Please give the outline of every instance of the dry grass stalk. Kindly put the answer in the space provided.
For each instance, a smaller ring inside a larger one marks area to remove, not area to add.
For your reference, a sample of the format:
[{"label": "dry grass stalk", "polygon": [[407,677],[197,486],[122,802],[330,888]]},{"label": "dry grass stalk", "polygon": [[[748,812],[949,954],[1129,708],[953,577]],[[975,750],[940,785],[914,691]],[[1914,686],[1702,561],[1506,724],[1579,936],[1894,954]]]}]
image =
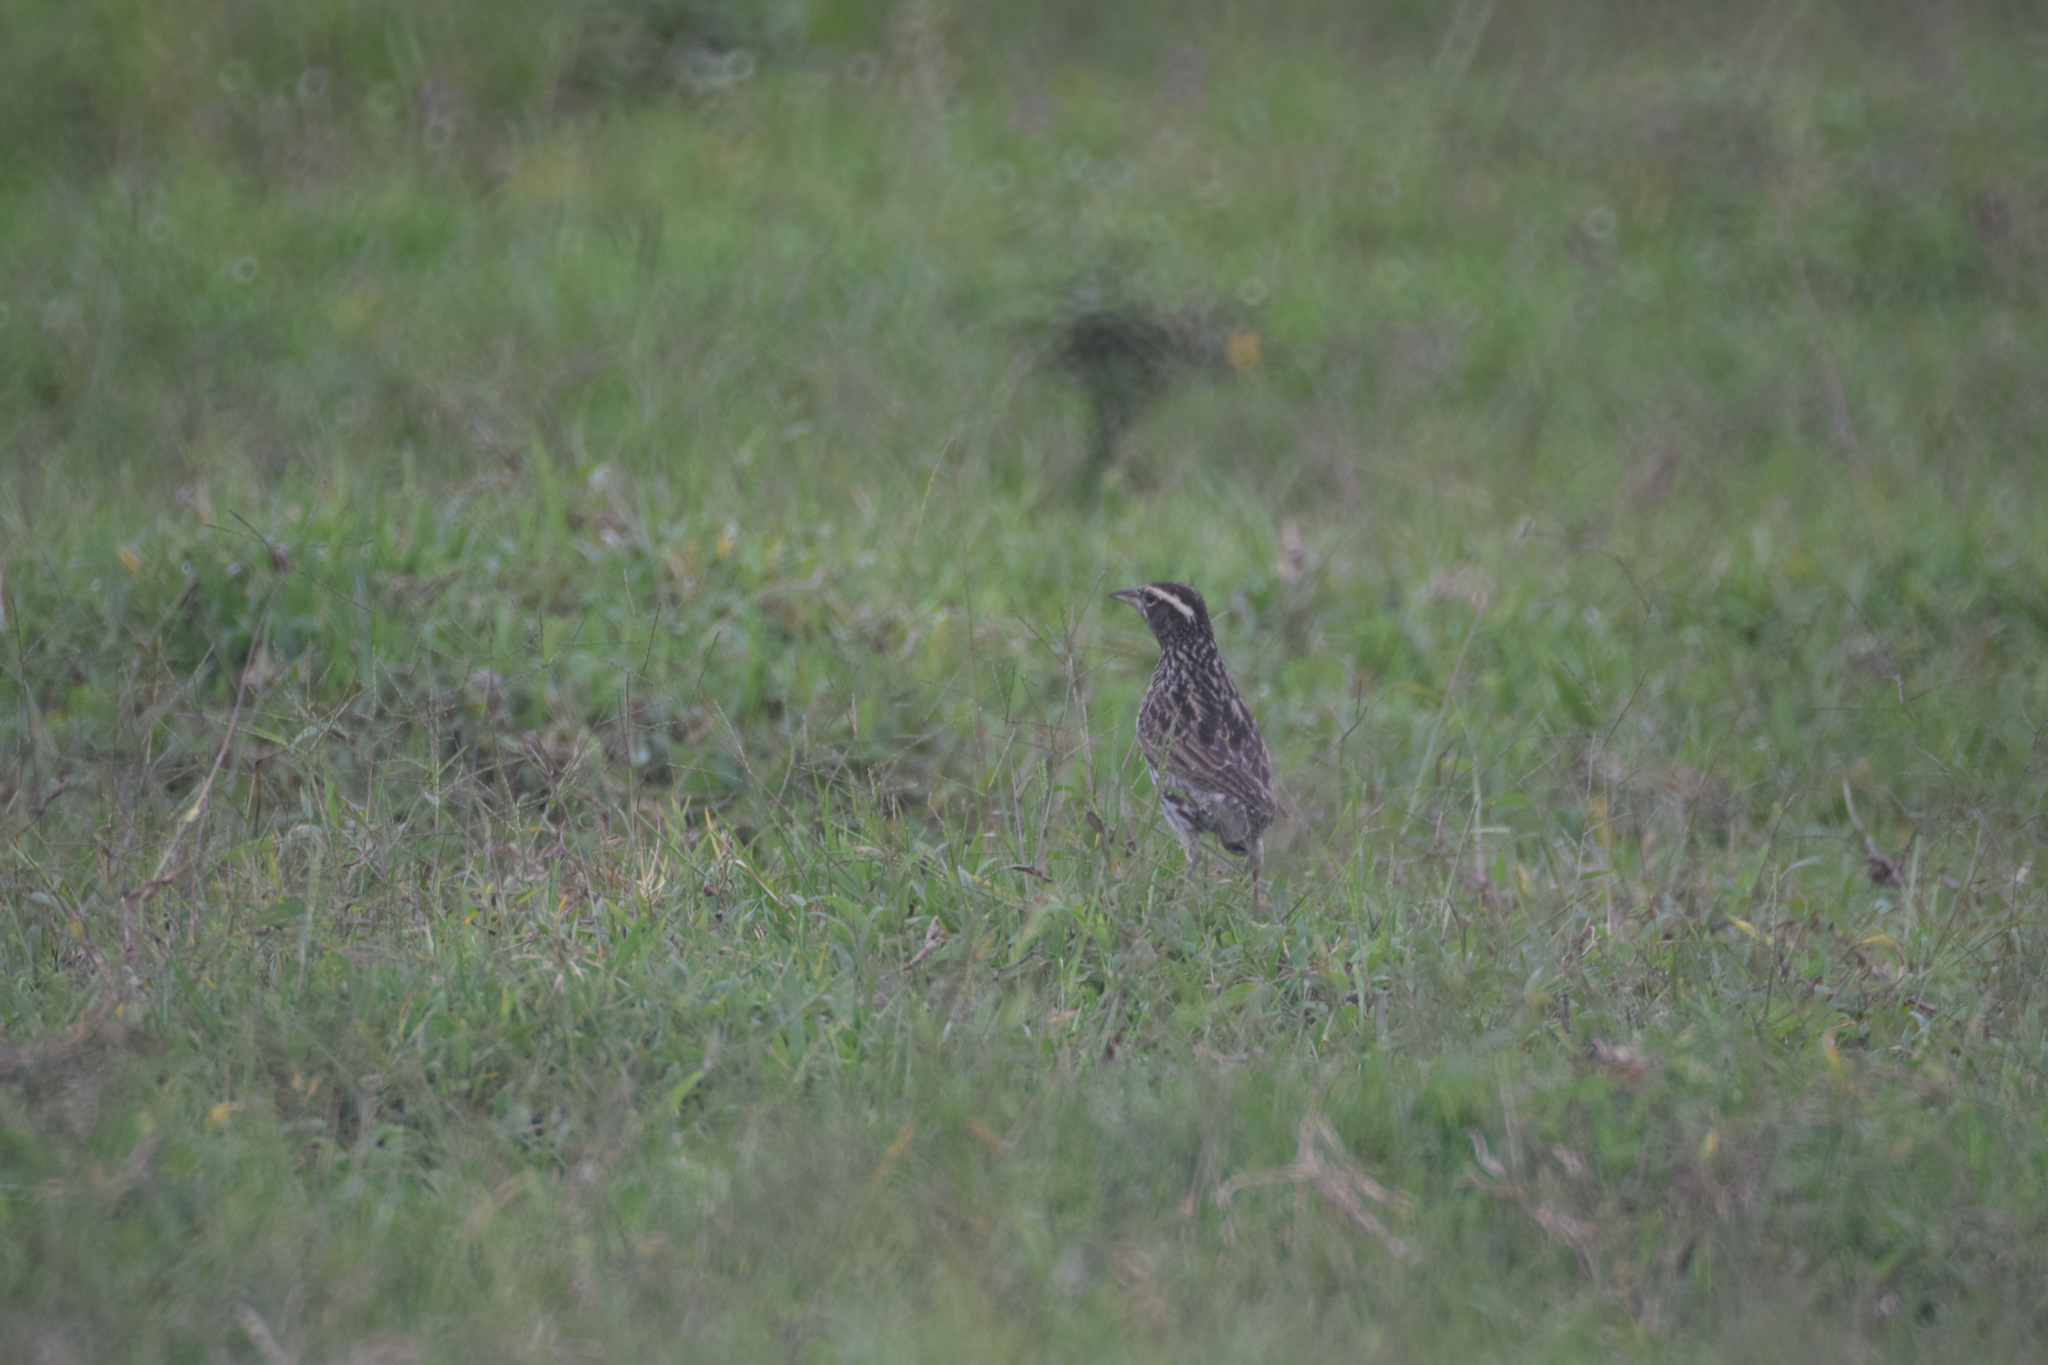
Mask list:
[{"label": "dry grass stalk", "polygon": [[1228,1209],[1236,1192],[1257,1186],[1282,1183],[1312,1186],[1397,1257],[1406,1255],[1410,1247],[1362,1204],[1360,1195],[1379,1204],[1404,1210],[1410,1206],[1407,1196],[1384,1186],[1370,1176],[1350,1154],[1326,1118],[1313,1113],[1303,1118],[1297,1129],[1297,1156],[1293,1163],[1285,1167],[1241,1174],[1219,1184],[1213,1197],[1219,1208]]}]

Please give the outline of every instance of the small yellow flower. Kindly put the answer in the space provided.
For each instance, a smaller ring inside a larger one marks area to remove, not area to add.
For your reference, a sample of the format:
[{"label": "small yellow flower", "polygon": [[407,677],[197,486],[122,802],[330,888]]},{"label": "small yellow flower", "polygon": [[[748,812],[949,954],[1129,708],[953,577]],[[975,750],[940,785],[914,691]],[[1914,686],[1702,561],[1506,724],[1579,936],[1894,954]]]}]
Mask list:
[{"label": "small yellow flower", "polygon": [[1256,332],[1235,332],[1228,337],[1225,348],[1226,356],[1230,364],[1240,372],[1247,372],[1257,367],[1262,357],[1261,339]]}]

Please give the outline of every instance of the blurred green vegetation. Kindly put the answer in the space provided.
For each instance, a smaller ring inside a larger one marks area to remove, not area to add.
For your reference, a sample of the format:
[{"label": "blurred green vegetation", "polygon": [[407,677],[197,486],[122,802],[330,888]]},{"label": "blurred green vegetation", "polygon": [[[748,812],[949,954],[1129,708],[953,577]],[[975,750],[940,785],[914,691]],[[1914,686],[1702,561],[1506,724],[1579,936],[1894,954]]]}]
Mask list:
[{"label": "blurred green vegetation", "polygon": [[[2043,903],[2034,868],[2048,777],[2048,551],[2041,542],[2048,264],[2048,25],[2020,5],[959,5],[19,5],[0,21],[0,666],[0,1357],[68,1361],[787,1357],[1661,1359],[2031,1358],[2044,1338]],[[1294,808],[1273,840],[1274,919],[1254,920],[1241,878],[1185,876],[1131,744],[1152,644],[1102,593],[1163,576],[1202,586]],[[1227,332],[1227,362],[1175,373],[1093,483],[1083,393],[1058,362],[1060,330],[1091,309],[1143,307]]]}]

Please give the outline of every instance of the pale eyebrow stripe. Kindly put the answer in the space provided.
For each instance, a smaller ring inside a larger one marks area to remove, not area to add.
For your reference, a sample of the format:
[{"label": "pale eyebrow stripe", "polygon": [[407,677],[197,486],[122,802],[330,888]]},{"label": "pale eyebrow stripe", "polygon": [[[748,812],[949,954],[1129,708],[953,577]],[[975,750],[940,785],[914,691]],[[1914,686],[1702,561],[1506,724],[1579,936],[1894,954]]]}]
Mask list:
[{"label": "pale eyebrow stripe", "polygon": [[1191,623],[1195,618],[1195,613],[1192,607],[1172,593],[1147,584],[1145,591],[1175,608]]}]

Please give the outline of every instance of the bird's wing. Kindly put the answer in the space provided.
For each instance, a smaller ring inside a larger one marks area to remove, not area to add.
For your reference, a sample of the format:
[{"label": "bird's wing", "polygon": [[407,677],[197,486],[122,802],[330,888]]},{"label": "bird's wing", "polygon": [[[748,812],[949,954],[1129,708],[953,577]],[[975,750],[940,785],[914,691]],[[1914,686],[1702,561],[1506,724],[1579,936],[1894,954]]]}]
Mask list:
[{"label": "bird's wing", "polygon": [[1242,803],[1248,812],[1272,812],[1275,800],[1269,756],[1246,705],[1233,689],[1227,696],[1189,716],[1184,731],[1167,737],[1161,767],[1168,778],[1197,788],[1222,793]]}]

